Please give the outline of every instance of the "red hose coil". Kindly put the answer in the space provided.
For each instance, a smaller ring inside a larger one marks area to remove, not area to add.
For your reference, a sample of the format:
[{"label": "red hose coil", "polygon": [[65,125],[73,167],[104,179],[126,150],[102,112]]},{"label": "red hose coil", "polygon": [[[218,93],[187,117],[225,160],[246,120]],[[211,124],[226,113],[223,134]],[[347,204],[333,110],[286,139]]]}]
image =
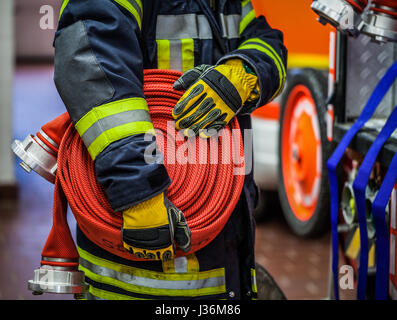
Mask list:
[{"label": "red hose coil", "polygon": [[346,0],[357,12],[362,13],[365,8],[368,4],[368,0]]},{"label": "red hose coil", "polygon": [[397,18],[397,1],[395,0],[374,0],[372,1],[372,5],[370,8],[371,11],[380,13],[388,15],[394,18]]},{"label": "red hose coil", "polygon": [[[201,139],[185,139],[181,133],[175,131],[167,132],[167,121],[172,121],[171,111],[183,93],[173,89],[172,84],[182,74],[176,71],[155,69],[144,71],[144,92],[149,108],[158,141],[164,140],[164,144],[158,146],[165,159],[165,165],[172,182],[167,191],[168,198],[183,211],[192,232],[192,247],[188,254],[177,249],[176,256],[186,255],[201,249],[213,240],[222,230],[235,207],[240,196],[244,180],[244,153],[243,144],[238,122],[235,118],[223,132],[221,138]],[[123,247],[121,239],[122,214],[112,210],[95,176],[94,164],[73,124],[70,122],[60,144],[58,155],[58,166],[54,197],[54,220],[53,227],[42,253],[43,257],[75,259],[78,254],[65,229],[69,232],[65,217],[66,212],[65,200],[68,202],[79,226],[86,236],[93,242],[111,253],[130,260],[140,260],[126,251]],[[169,157],[180,151],[182,143],[196,149],[196,163],[170,164]],[[200,161],[204,155],[197,150],[204,144],[207,151],[206,162]],[[219,163],[212,164],[210,159],[218,159]],[[63,200],[61,189],[67,198]],[[52,264],[43,260],[41,264]],[[242,162],[236,161],[236,155]],[[237,169],[241,174],[235,174]],[[229,152],[231,148],[235,152]]]}]

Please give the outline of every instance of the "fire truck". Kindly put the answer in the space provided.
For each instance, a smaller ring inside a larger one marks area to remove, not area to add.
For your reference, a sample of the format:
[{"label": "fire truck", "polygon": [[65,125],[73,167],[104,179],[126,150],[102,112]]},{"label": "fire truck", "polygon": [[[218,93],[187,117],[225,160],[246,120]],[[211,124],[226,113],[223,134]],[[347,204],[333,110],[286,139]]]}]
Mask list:
[{"label": "fire truck", "polygon": [[337,273],[340,265],[338,254],[341,249],[344,264],[353,266],[356,275],[358,299],[397,299],[397,280],[395,272],[396,254],[396,181],[397,171],[394,166],[397,161],[397,111],[396,107],[397,49],[397,0],[317,0],[312,3],[311,8],[318,14],[320,23],[329,24],[336,28],[335,42],[331,42],[331,50],[328,103],[327,107],[334,115],[334,121],[330,127],[332,151],[327,163],[331,191],[330,195],[331,209],[331,225],[333,242],[332,265],[334,276],[334,294],[338,296],[339,286]]},{"label": "fire truck", "polygon": [[325,163],[330,154],[330,145],[328,140],[327,125],[329,114],[327,107],[330,40],[335,41],[335,34],[330,26],[324,27],[316,21],[316,15],[310,7],[312,0],[290,1],[252,0],[257,15],[263,14],[273,28],[282,30],[288,53],[288,69],[287,82],[282,95],[269,104],[258,109],[252,115],[254,149],[254,174],[255,180],[260,189],[260,199],[256,214],[257,219],[265,218],[273,208],[274,194],[278,192],[282,212],[292,231],[301,236],[317,236],[329,229],[329,191]]},{"label": "fire truck", "polygon": [[333,0],[291,1],[281,2],[259,1],[254,2],[257,12],[266,16],[272,26],[282,30],[289,53],[287,85],[280,99],[259,109],[253,115],[254,141],[254,169],[255,179],[262,192],[262,205],[271,190],[278,190],[282,211],[291,229],[297,234],[303,236],[313,236],[321,234],[331,226],[332,241],[330,287],[330,296],[339,298],[339,271],[341,265],[352,266],[354,273],[358,299],[374,298],[379,299],[397,298],[396,251],[397,222],[396,215],[397,188],[396,184],[397,168],[397,109],[393,112],[397,103],[397,86],[395,82],[397,66],[397,0]]},{"label": "fire truck", "polygon": [[[278,4],[261,1],[256,3],[259,12],[266,12],[266,7],[276,9],[276,14],[267,14],[270,22],[284,31],[291,59],[288,65],[288,83],[280,99],[254,113],[255,179],[262,190],[278,189],[282,209],[288,223],[294,232],[303,236],[312,236],[327,230],[327,221],[331,221],[332,250],[330,286],[334,288],[331,296],[339,298],[340,277],[339,272],[341,265],[353,267],[358,299],[397,299],[396,252],[397,148],[397,95],[397,86],[394,81],[397,77],[397,0],[317,0],[312,1],[284,1]],[[307,28],[314,19],[308,12],[309,8],[317,15],[317,20],[332,29],[313,27]],[[325,58],[325,46],[321,42],[329,38],[328,63]],[[301,47],[293,42],[307,40],[311,42]],[[263,138],[272,139],[273,145]]]}]

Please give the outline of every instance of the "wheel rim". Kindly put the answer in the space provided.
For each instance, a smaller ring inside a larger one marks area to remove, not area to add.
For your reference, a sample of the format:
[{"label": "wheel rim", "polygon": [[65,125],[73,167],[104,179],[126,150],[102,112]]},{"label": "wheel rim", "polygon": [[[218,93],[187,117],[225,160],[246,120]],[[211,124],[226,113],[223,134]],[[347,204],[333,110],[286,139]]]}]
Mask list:
[{"label": "wheel rim", "polygon": [[307,221],[311,219],[314,214],[317,204],[320,191],[322,162],[321,138],[318,118],[315,104],[309,89],[303,85],[297,85],[290,91],[285,108],[282,126],[282,137],[281,141],[282,145],[282,170],[284,186],[288,201],[295,217],[301,221]]}]

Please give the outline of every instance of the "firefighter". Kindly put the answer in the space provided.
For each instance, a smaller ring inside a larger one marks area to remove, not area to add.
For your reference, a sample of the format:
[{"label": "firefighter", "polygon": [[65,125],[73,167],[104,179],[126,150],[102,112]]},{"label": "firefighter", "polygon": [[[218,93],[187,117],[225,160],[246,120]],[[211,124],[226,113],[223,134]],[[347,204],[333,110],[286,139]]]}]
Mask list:
[{"label": "firefighter", "polygon": [[257,17],[250,0],[64,0],[61,8],[59,24],[54,40],[55,54],[54,82],[75,126],[94,161],[97,178],[114,210],[123,214],[123,227],[122,234],[124,246],[131,254],[147,260],[137,261],[123,259],[90,242],[77,226],[77,244],[80,256],[80,269],[84,271],[89,288],[86,299],[193,299],[254,299],[257,294],[255,275],[254,245],[255,227],[252,214],[257,198],[257,191],[251,171],[245,177],[244,187],[239,201],[226,226],[210,244],[195,253],[175,258],[175,245],[186,252],[190,247],[190,232],[182,212],[167,199],[166,192],[171,181],[161,161],[146,163],[143,152],[156,140],[144,140],[144,133],[153,128],[142,87],[144,69],[172,69],[184,72],[182,77],[173,85],[176,90],[187,90],[173,110],[176,128],[189,135],[199,135],[206,139],[212,131],[222,129],[232,118],[237,117],[242,130],[251,128],[250,113],[279,95],[285,83],[287,51],[284,46],[282,32],[271,28],[263,16]]}]

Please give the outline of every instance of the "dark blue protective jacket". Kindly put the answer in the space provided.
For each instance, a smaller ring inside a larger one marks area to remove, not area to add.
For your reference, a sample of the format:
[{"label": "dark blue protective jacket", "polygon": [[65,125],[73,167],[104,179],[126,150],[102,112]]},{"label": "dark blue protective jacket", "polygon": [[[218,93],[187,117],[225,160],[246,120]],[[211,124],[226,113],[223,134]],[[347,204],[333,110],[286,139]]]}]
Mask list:
[{"label": "dark blue protective jacket", "polygon": [[[256,17],[250,0],[219,0],[210,2],[217,4],[214,9],[207,0],[64,0],[55,41],[55,83],[73,122],[94,161],[98,181],[103,187],[113,209],[120,211],[166,190],[171,182],[162,163],[145,163],[144,154],[151,141],[144,141],[144,134],[152,125],[142,88],[143,70],[157,68],[185,71],[199,64],[217,64],[233,57],[243,59],[257,74],[260,84],[260,96],[258,100],[244,106],[237,118],[242,130],[251,128],[250,113],[256,108],[265,104],[279,94],[284,86],[287,54],[281,32],[270,27],[263,16]],[[153,298],[172,299],[251,299],[257,296],[254,250],[255,229],[252,214],[257,194],[251,171],[245,177],[243,193],[234,211],[223,229],[211,243],[197,252],[165,262],[155,261],[132,261],[110,254],[107,250],[92,243],[78,227],[77,232],[77,244],[80,256],[79,269],[85,272],[85,278],[90,287],[85,298],[94,299],[149,299]],[[245,141],[246,146],[253,141]]]},{"label": "dark blue protective jacket", "polygon": [[[143,69],[166,68],[185,71],[199,64],[218,64],[232,57],[242,58],[256,73],[260,82],[260,99],[246,106],[238,117],[242,129],[250,128],[250,112],[274,98],[280,93],[284,85],[287,54],[281,32],[270,27],[263,16],[256,17],[250,0],[216,0],[216,8],[211,8],[208,0],[65,0],[62,5],[59,25],[55,39],[55,73],[54,78],[57,88],[76,127],[94,160],[97,177],[115,211],[120,211],[165,191],[171,182],[162,163],[147,164],[144,159],[144,151],[151,142],[143,139],[143,132],[152,127],[142,89]],[[255,189],[251,173],[246,178],[245,189],[249,194],[248,198],[255,198]]]}]

